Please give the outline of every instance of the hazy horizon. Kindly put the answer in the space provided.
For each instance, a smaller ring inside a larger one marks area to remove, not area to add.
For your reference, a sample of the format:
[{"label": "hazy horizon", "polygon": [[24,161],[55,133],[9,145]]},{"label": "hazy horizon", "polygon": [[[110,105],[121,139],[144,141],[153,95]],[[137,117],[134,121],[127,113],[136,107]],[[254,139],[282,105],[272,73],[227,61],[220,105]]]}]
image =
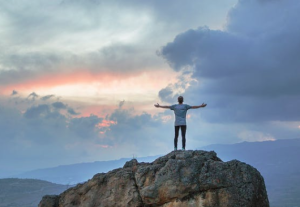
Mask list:
[{"label": "hazy horizon", "polygon": [[[0,172],[0,179],[9,178],[22,178],[22,177],[26,178],[27,177],[22,174],[43,170],[49,170],[58,168],[62,167],[73,166],[84,164],[91,164],[99,162],[101,162],[122,161],[119,167],[121,167],[125,164],[126,160],[133,159],[133,158],[138,159],[139,162],[150,162],[154,161],[157,157],[163,156],[171,152],[172,151],[170,151],[160,154],[149,156],[139,156],[132,154],[132,156],[126,157],[122,157],[114,159],[102,160],[97,160],[85,162],[79,162],[69,163],[61,165],[57,165],[49,166],[45,168],[35,168],[21,171],[5,172]],[[230,147],[235,146],[238,150],[240,146],[246,143],[262,143],[278,141],[285,141],[293,143],[294,141],[299,140],[300,140],[300,138],[296,138],[292,139],[286,139],[272,140],[253,142],[244,141],[242,142],[230,144],[213,144],[205,146],[200,147],[196,147],[186,150],[200,150],[211,151],[211,150],[216,152],[218,157],[222,159],[222,160],[226,162],[235,159],[240,156],[250,156],[246,153],[244,154],[239,152],[238,154],[233,153],[229,154],[224,154],[224,152],[219,153],[218,151],[220,146],[225,146]],[[89,169],[88,167],[85,172],[88,173]],[[252,165],[252,163],[245,162],[248,164]],[[232,158],[228,160],[228,156]],[[282,147],[286,147],[284,144]],[[241,151],[244,148],[240,148]],[[270,163],[266,163],[264,164],[268,164]],[[42,172],[38,173],[41,174]],[[297,147],[299,146],[294,146]],[[291,149],[286,149],[289,150]],[[95,172],[96,173],[99,171]],[[60,184],[62,183],[57,183]]]},{"label": "hazy horizon", "polygon": [[97,0],[78,1],[64,0],[45,0],[12,2],[0,0],[0,111],[0,171],[4,173],[26,171],[76,163],[112,160],[134,156],[143,157],[165,154],[173,150],[174,126],[174,116],[172,110],[154,108],[154,104],[170,105],[176,103],[178,95],[184,96],[184,103],[197,106],[207,102],[207,107],[188,111],[187,122],[187,150],[214,144],[225,144],[299,138],[300,126],[300,62],[298,56],[300,49],[300,26],[298,22],[300,2],[295,0],[282,1],[264,0],[193,0],[186,2],[178,0],[154,1],[122,0],[111,1]]}]

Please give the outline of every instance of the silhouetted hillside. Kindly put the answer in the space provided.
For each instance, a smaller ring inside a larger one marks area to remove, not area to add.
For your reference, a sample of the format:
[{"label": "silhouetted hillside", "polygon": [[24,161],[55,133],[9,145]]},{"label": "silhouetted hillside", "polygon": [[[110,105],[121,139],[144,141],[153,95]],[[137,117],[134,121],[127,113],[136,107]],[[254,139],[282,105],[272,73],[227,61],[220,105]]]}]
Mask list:
[{"label": "silhouetted hillside", "polygon": [[46,194],[58,194],[66,190],[69,186],[62,185],[51,183],[46,181],[30,179],[19,179],[12,178],[8,179],[0,179],[0,207],[36,207],[41,199]]}]

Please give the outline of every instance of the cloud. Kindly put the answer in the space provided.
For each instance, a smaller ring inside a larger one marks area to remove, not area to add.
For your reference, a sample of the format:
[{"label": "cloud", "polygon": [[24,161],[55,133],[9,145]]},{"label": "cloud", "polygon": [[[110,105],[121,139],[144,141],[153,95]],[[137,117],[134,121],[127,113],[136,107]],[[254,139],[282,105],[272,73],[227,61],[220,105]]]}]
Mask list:
[{"label": "cloud", "polygon": [[68,110],[67,110],[69,114],[74,115],[80,115],[80,113],[76,112],[74,109],[69,107]]},{"label": "cloud", "polygon": [[63,58],[59,54],[44,52],[27,52],[13,51],[9,51],[4,55],[0,55],[0,59],[2,63],[0,67],[0,86],[5,86],[18,83],[26,82],[29,80],[40,78],[45,74],[52,74],[60,70],[63,63]]},{"label": "cloud", "polygon": [[160,90],[158,96],[159,94],[159,98],[163,101],[171,103],[175,100],[174,99],[173,89],[172,85],[171,85],[167,86],[167,87]]},{"label": "cloud", "polygon": [[56,101],[58,102],[55,102],[51,104],[52,106],[53,107],[58,110],[67,110],[68,114],[73,115],[77,115],[81,114],[77,112],[72,108],[70,107],[66,104],[65,104],[62,102]]},{"label": "cloud", "polygon": [[18,94],[19,93],[15,90],[13,90],[11,94],[11,96],[14,96]]},{"label": "cloud", "polygon": [[[228,9],[237,0],[229,0],[225,3],[221,0],[217,0],[212,4],[205,1],[191,1],[187,3],[176,0],[142,2],[135,0],[130,0],[125,3],[121,0],[113,1],[68,1],[54,0],[50,2],[34,3],[28,0],[24,0],[13,5],[4,1],[0,3],[1,24],[5,28],[9,28],[1,33],[0,38],[5,39],[0,48],[5,48],[5,52],[0,50],[0,88],[19,86],[42,79],[49,81],[60,76],[69,75],[84,71],[93,75],[98,74],[110,73],[117,77],[124,75],[134,75],[147,71],[158,71],[165,67],[163,61],[155,55],[155,50],[171,37],[188,28],[193,28],[200,24],[213,24],[219,26]],[[213,7],[210,11],[211,17],[205,18],[208,14],[207,9]]]},{"label": "cloud", "polygon": [[45,117],[46,116],[50,113],[50,107],[48,105],[44,104],[42,105],[34,106],[26,110],[25,114],[24,112],[24,117],[27,118],[31,119],[32,118],[37,118],[43,116]]},{"label": "cloud", "polygon": [[96,126],[103,121],[103,118],[101,118],[95,115],[89,115],[91,116],[87,117],[74,118],[70,120],[69,127],[70,130],[75,132],[79,137],[86,139],[90,139],[95,138],[97,137],[99,132],[100,132],[98,127]]},{"label": "cloud", "polygon": [[56,95],[47,95],[40,98],[40,99],[44,101],[46,101],[50,99]]},{"label": "cloud", "polygon": [[119,108],[120,110],[125,103],[125,100],[121,101],[119,103]]},{"label": "cloud", "polygon": [[[165,147],[166,143],[169,147],[173,147],[167,135],[173,132],[171,125],[170,127],[171,122],[165,123],[163,122],[163,118],[161,114],[159,115],[153,116],[145,112],[141,114],[136,114],[136,111],[133,109],[117,109],[107,117],[107,120],[111,120],[115,124],[111,124],[109,128],[105,133],[105,137],[108,138],[104,144],[112,146],[114,145],[119,146],[124,146],[128,147],[138,153],[142,153],[147,151],[152,152],[157,148],[160,142],[161,146],[159,147]],[[144,146],[149,146],[146,150]]]},{"label": "cloud", "polygon": [[[200,102],[208,102],[209,109],[205,113],[206,121],[217,122],[255,122],[280,120],[285,121],[295,121],[300,119],[299,107],[300,93],[299,71],[300,63],[297,55],[300,51],[300,42],[298,37],[300,33],[299,26],[294,20],[299,18],[299,11],[300,3],[296,1],[285,2],[279,1],[264,1],[258,0],[244,1],[240,0],[236,6],[230,12],[225,30],[214,30],[204,27],[189,30],[176,36],[174,40],[163,47],[160,52],[161,56],[166,59],[172,68],[177,71],[181,71],[188,67],[193,68],[193,77],[197,82],[190,82],[189,88],[185,91],[185,96]],[[174,90],[169,86],[159,92],[168,97]]]},{"label": "cloud", "polygon": [[[41,51],[35,52],[25,52],[14,51],[10,54],[0,56],[1,63],[0,68],[0,88],[6,89],[6,86],[22,88],[36,84],[38,86],[54,86],[68,83],[81,82],[86,83],[86,82],[103,80],[107,76],[118,78],[128,76],[135,76],[142,72],[151,71],[155,68],[160,68],[164,63],[156,56],[154,52],[146,50],[143,45],[137,46],[133,46],[129,44],[115,43],[115,44],[100,48],[96,48],[95,51],[86,52],[79,54],[75,51],[73,52],[65,51],[45,52]],[[76,81],[72,79],[73,77]]]},{"label": "cloud", "polygon": [[27,99],[32,100],[30,101],[35,101],[37,97],[39,97],[39,95],[38,95],[34,92],[32,92],[32,93],[28,95]]},{"label": "cloud", "polygon": [[55,102],[51,104],[53,105],[52,106],[57,109],[66,109],[67,108],[67,104],[65,104],[62,102]]},{"label": "cloud", "polygon": [[177,97],[183,94],[184,94],[185,90],[193,83],[196,81],[197,82],[195,79],[191,78],[192,73],[191,72],[189,68],[184,68],[186,69],[183,69],[177,78],[177,82],[170,84],[166,87],[160,90],[158,95],[161,100],[169,103],[173,103],[174,101],[177,102]]},{"label": "cloud", "polygon": [[[141,113],[132,108],[126,109],[123,105],[120,109],[117,104],[114,110],[103,117],[93,114],[86,116],[77,116],[80,114],[68,105],[72,103],[63,101],[49,103],[39,99],[33,103],[25,101],[18,105],[9,104],[9,100],[0,98],[0,138],[1,142],[0,151],[0,157],[4,156],[8,159],[1,160],[0,164],[7,167],[7,171],[24,170],[55,166],[62,164],[84,162],[105,159],[115,159],[129,156],[133,153],[143,156],[145,152],[149,154],[158,154],[160,149],[167,146],[172,147],[172,139],[164,135],[172,132],[172,127],[168,128],[170,123],[163,122],[161,115],[151,115],[148,113]],[[146,145],[150,147],[146,149],[142,148]],[[121,155],[117,154],[122,151]]]},{"label": "cloud", "polygon": [[[4,14],[3,19],[5,23],[13,23],[10,32],[11,36],[8,40],[12,38],[17,39],[19,44],[46,44],[44,40],[52,41],[59,37],[64,37],[63,41],[69,38],[75,38],[70,34],[85,34],[90,31],[101,29],[102,33],[114,36],[119,32],[125,32],[127,28],[136,30],[144,18],[148,19],[152,24],[159,22],[163,26],[170,23],[169,30],[176,28],[189,28],[196,24],[218,24],[227,11],[224,7],[230,7],[235,1],[229,0],[225,3],[221,0],[217,0],[212,4],[208,4],[207,1],[191,1],[188,3],[178,0],[154,1],[142,2],[135,0],[130,0],[125,4],[122,0],[114,1],[92,0],[84,1],[66,1],[54,0],[50,2],[43,2],[42,4],[34,3],[28,0],[16,3],[14,6],[6,2],[1,2],[1,12]],[[208,8],[211,14],[209,19],[202,18],[207,16]],[[21,27],[23,32],[22,36],[17,35]],[[94,36],[88,36],[84,38],[90,38]],[[213,6],[213,10],[209,8]],[[76,16],[72,15],[76,12]],[[114,33],[110,33],[113,29]],[[102,37],[100,32],[99,36]]]},{"label": "cloud", "polygon": [[[6,160],[1,160],[0,164],[8,167],[7,170],[20,170],[37,168],[43,166],[54,166],[61,162],[69,162],[76,157],[76,159],[84,154],[88,151],[88,148],[82,147],[84,144],[77,146],[78,143],[81,143],[83,138],[91,140],[89,144],[93,143],[95,138],[97,138],[99,129],[96,125],[104,119],[95,116],[91,116],[86,118],[78,119],[59,111],[51,104],[42,104],[29,107],[23,113],[15,107],[8,107],[1,103],[0,106],[0,141],[1,139],[0,154],[1,157],[5,156]],[[70,144],[74,145],[76,149],[73,147],[69,148]],[[49,162],[44,161],[49,160]]]},{"label": "cloud", "polygon": [[244,131],[240,133],[239,132],[239,136],[242,140],[246,141],[251,142],[255,141],[253,142],[260,141],[258,142],[267,141],[274,141],[276,140],[273,136],[269,134],[265,134],[261,132],[251,131]]}]

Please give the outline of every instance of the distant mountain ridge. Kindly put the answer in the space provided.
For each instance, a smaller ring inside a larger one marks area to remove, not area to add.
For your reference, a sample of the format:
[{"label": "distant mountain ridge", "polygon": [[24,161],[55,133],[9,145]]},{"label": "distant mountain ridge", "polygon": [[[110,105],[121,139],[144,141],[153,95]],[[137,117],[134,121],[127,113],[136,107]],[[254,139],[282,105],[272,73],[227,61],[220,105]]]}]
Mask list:
[{"label": "distant mountain ridge", "polygon": [[46,194],[58,194],[66,190],[72,186],[68,186],[51,183],[46,181],[31,179],[20,179],[11,178],[7,179],[0,179],[0,207],[36,207],[41,199]]},{"label": "distant mountain ridge", "polygon": [[[198,149],[215,151],[222,160],[227,161],[237,159],[250,164],[259,169],[263,175],[267,173],[274,168],[277,164],[283,164],[288,165],[297,162],[297,157],[299,157],[300,149],[300,139],[290,139],[284,140],[258,142],[246,142],[228,145],[222,144],[217,144],[196,148]],[[88,163],[82,163],[67,165],[63,165],[51,168],[39,169],[26,172],[12,177],[23,178],[29,178],[45,180],[50,182],[62,184],[76,184],[88,180],[95,174],[101,172],[107,172],[118,167],[122,167],[125,162],[131,160],[131,158],[122,158],[118,160],[99,161]],[[155,156],[136,158],[140,162],[151,162],[156,159],[159,155]],[[296,165],[295,168],[291,168],[291,174],[295,169],[298,173],[300,170],[300,166]],[[288,163],[285,159],[289,159]]]},{"label": "distant mountain ridge", "polygon": [[[55,183],[67,185],[71,185],[87,181],[89,179],[95,174],[103,172],[107,172],[113,169],[118,168],[123,166],[125,162],[130,160],[133,158],[122,158],[118,160],[104,161],[99,161],[88,163],[82,163],[67,165],[62,165],[57,167],[41,169],[35,170],[20,174],[15,177],[20,178],[31,178],[43,180]],[[141,162],[150,162],[156,159],[159,156],[151,156],[147,157],[135,158]]]}]

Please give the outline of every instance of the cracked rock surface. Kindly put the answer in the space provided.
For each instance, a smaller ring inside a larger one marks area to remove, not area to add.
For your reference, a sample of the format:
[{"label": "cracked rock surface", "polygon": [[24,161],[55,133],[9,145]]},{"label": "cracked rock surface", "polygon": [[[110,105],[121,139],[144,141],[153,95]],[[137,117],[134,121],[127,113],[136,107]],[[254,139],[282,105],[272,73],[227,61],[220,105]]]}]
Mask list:
[{"label": "cracked rock surface", "polygon": [[58,196],[44,196],[38,207],[269,207],[269,203],[263,178],[257,170],[249,165],[236,160],[227,162],[223,162],[217,157],[215,152],[198,151],[180,151],[172,152],[155,160],[153,163],[139,163],[134,159],[126,163],[123,168],[116,169],[109,172],[96,174],[93,178],[85,183],[69,189]]}]

